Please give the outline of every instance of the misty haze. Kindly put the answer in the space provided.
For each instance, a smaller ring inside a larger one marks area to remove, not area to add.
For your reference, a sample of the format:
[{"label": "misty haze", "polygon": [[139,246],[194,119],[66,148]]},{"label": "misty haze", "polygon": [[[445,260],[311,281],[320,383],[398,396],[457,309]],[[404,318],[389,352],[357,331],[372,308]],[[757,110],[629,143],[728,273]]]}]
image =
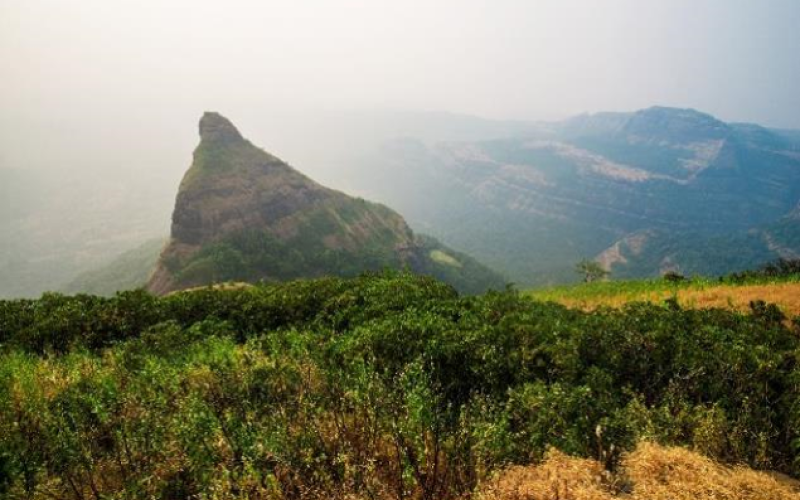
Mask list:
[{"label": "misty haze", "polygon": [[176,498],[603,499],[729,498],[800,498],[800,91],[800,3],[794,0],[419,1],[0,0],[0,499]]},{"label": "misty haze", "polygon": [[[797,153],[800,59],[796,57],[800,11],[793,2],[656,2],[646,6],[636,2],[540,2],[452,2],[388,4],[377,2],[237,2],[231,5],[208,2],[109,2],[12,1],[3,3],[0,55],[5,62],[0,115],[0,238],[0,297],[35,296],[46,290],[79,291],[90,284],[82,276],[143,245],[150,251],[168,237],[178,183],[191,162],[198,120],[204,111],[221,111],[258,145],[321,183],[394,208],[416,229],[475,256],[518,285],[567,283],[577,278],[571,267],[582,258],[599,258],[622,277],[655,276],[671,267],[687,273],[717,274],[741,270],[793,252],[791,236],[772,230],[795,206],[798,186],[791,176]],[[747,239],[748,255],[695,255],[699,249],[672,247],[676,229],[714,238]],[[641,111],[656,106],[679,108],[641,130],[601,113],[584,135],[576,128],[584,113]],[[764,128],[752,153],[739,151],[746,129],[737,125],[709,139],[700,112],[725,123],[754,123]],[[612,254],[632,239],[654,249],[627,266]],[[753,173],[740,172],[739,187],[718,185],[714,174],[740,162]],[[601,164],[635,172],[642,180],[603,174]],[[762,184],[783,183],[775,190],[751,191],[753,176]],[[682,178],[706,167],[715,167],[685,185]],[[724,201],[706,191],[705,182],[720,190]],[[659,174],[674,169],[673,183]],[[698,110],[691,117],[679,109]]]}]

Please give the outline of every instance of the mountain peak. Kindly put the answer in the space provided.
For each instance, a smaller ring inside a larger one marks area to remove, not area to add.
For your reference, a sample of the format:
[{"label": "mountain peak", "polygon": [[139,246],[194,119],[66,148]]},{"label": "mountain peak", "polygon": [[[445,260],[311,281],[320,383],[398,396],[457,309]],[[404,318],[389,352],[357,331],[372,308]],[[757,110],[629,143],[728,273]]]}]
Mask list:
[{"label": "mountain peak", "polygon": [[414,234],[402,216],[387,207],[356,198],[320,185],[245,139],[229,120],[217,113],[206,112],[200,121],[201,144],[195,149],[193,162],[183,179],[177,194],[169,243],[164,249],[148,284],[149,291],[159,294],[218,282],[233,281],[240,282],[275,281],[324,276],[351,276],[367,271],[377,271],[384,268],[408,269],[440,277],[462,290],[476,292],[491,286],[500,288],[505,284],[501,277],[467,257]]},{"label": "mountain peak", "polygon": [[233,124],[227,118],[216,112],[207,112],[203,114],[199,124],[199,131],[202,142],[212,142],[225,144],[244,140],[242,136]]},{"label": "mountain peak", "polygon": [[682,108],[659,106],[653,106],[651,107],[639,110],[633,113],[634,116],[647,117],[650,119],[660,119],[678,121],[678,120],[687,122],[712,124],[717,126],[726,124],[710,114],[702,112],[692,108]]},{"label": "mountain peak", "polygon": [[628,133],[648,138],[665,139],[681,142],[696,140],[721,139],[727,137],[730,131],[727,124],[708,114],[692,109],[684,109],[656,106],[633,113],[625,128]]},{"label": "mountain peak", "polygon": [[655,106],[633,112],[621,113],[605,112],[581,115],[564,122],[563,131],[569,137],[605,136],[642,141],[669,142],[680,143],[724,139],[728,137],[731,131],[729,125],[710,115],[696,110],[659,106]]}]

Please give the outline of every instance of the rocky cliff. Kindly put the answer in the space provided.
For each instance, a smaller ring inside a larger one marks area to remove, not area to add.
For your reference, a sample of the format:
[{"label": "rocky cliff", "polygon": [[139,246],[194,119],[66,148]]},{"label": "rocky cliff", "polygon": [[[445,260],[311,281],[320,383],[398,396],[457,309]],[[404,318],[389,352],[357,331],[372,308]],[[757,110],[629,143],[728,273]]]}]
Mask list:
[{"label": "rocky cliff", "polygon": [[[200,143],[194,153],[193,162],[180,185],[172,220],[171,236],[148,283],[148,290],[157,294],[223,281],[274,281],[328,275],[346,276],[384,268],[404,268],[433,275],[448,280],[463,291],[472,292],[504,283],[498,276],[471,259],[443,247],[433,240],[417,238],[400,215],[385,206],[358,199],[318,184],[276,157],[256,147],[243,137],[230,121],[216,113],[205,113],[200,122]],[[453,259],[441,259],[442,253]]]}]

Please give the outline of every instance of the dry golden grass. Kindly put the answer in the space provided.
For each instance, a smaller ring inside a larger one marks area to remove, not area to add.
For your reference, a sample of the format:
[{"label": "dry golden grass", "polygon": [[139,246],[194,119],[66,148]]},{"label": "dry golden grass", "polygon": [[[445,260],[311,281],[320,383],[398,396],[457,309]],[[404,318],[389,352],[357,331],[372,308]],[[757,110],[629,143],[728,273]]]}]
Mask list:
[{"label": "dry golden grass", "polygon": [[778,283],[774,284],[739,286],[721,286],[705,290],[684,290],[678,293],[678,302],[688,307],[706,308],[711,307],[729,307],[743,311],[749,310],[750,301],[761,300],[778,305],[787,316],[793,316],[800,315],[800,283]]},{"label": "dry golden grass", "polygon": [[760,300],[775,304],[789,317],[800,315],[800,283],[777,283],[773,284],[743,285],[722,285],[699,289],[690,288],[673,291],[654,291],[637,294],[620,293],[620,294],[577,299],[566,296],[554,300],[569,307],[576,307],[586,310],[592,310],[602,306],[619,307],[633,301],[644,301],[660,303],[669,298],[674,296],[683,307],[692,308],[726,308],[742,311],[749,311],[749,305],[751,301]]},{"label": "dry golden grass", "polygon": [[253,287],[253,284],[244,282],[232,282],[226,282],[188,288],[185,289],[172,291],[166,294],[167,296],[185,292],[191,292],[211,290],[221,290],[223,291],[243,289]]},{"label": "dry golden grass", "polygon": [[613,489],[610,479],[599,462],[593,460],[574,458],[555,450],[550,450],[547,454],[545,460],[541,465],[524,467],[520,466],[511,467],[499,475],[496,480],[487,484],[478,495],[479,500],[599,500],[614,499]]},{"label": "dry golden grass", "polygon": [[477,497],[483,500],[612,500],[616,499],[637,500],[800,500],[800,489],[795,481],[777,479],[773,475],[743,467],[728,467],[683,448],[667,447],[643,442],[631,453],[624,457],[619,474],[612,476],[606,473],[598,462],[570,457],[555,451],[550,452],[541,466],[511,467],[481,489]]},{"label": "dry golden grass", "polygon": [[800,491],[788,484],[783,484],[769,474],[744,467],[726,467],[687,449],[674,447],[667,448],[648,443],[643,443],[624,460],[624,467],[628,478],[633,485],[633,500],[693,500],[698,499],[731,500],[800,500]]}]

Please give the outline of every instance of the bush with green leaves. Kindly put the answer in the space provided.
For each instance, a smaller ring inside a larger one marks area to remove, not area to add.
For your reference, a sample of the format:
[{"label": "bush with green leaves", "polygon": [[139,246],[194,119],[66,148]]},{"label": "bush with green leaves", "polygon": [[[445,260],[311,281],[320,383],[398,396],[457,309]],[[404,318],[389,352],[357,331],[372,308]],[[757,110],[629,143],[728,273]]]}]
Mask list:
[{"label": "bush with green leaves", "polygon": [[387,498],[459,498],[503,465],[539,460],[549,446],[601,460],[611,469],[621,454],[643,438],[693,447],[719,459],[797,474],[800,470],[800,338],[796,327],[768,304],[754,304],[751,315],[723,310],[683,310],[675,304],[634,304],[620,310],[604,309],[589,313],[532,300],[511,290],[464,298],[439,281],[407,274],[385,273],[346,279],[330,278],[229,290],[204,289],[157,298],[138,291],[105,298],[48,294],[39,299],[0,302],[0,494],[10,498],[98,499],[103,498],[324,498],[351,496]]}]

